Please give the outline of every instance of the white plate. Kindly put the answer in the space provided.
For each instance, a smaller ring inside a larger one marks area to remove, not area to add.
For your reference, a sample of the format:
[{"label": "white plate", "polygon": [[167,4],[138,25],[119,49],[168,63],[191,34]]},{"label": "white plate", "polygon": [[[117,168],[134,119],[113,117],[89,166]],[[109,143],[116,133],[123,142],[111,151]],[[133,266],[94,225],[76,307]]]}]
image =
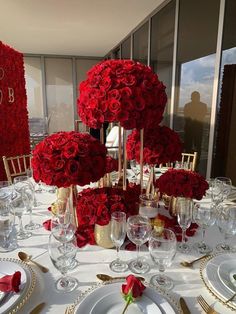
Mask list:
[{"label": "white plate", "polygon": [[[80,314],[120,314],[125,306],[125,300],[122,298],[121,289],[122,282],[114,282],[109,284],[98,284],[93,288],[87,291],[82,298],[75,302],[74,311],[71,313]],[[175,314],[176,312],[174,308],[170,303],[167,296],[164,296],[164,293],[161,293],[155,289],[147,286],[141,298],[138,299],[128,307],[127,314]]]},{"label": "white plate", "polygon": [[[218,273],[218,269],[222,262],[236,259],[236,254],[232,254],[228,253],[230,254],[220,254],[215,256],[204,264],[205,267],[203,269],[201,268],[202,279],[207,286],[214,294],[217,297],[223,302],[228,299],[232,296],[232,292],[228,289],[226,287],[223,283],[219,277]],[[236,308],[236,303],[234,299],[230,304],[235,310]]]},{"label": "white plate", "polygon": [[222,282],[226,287],[228,289],[233,293],[235,293],[236,291],[236,279],[233,278],[233,275],[236,275],[236,259],[234,260],[228,260],[221,263],[218,268],[218,273],[219,277]]},{"label": "white plate", "polygon": [[7,275],[12,275],[17,271],[21,271],[21,278],[20,293],[7,293],[6,297],[4,292],[4,294],[0,308],[0,313],[14,313],[18,311],[24,304],[31,294],[34,288],[36,279],[34,274],[31,268],[26,264],[20,261],[13,259],[4,259],[0,258],[0,277]]}]

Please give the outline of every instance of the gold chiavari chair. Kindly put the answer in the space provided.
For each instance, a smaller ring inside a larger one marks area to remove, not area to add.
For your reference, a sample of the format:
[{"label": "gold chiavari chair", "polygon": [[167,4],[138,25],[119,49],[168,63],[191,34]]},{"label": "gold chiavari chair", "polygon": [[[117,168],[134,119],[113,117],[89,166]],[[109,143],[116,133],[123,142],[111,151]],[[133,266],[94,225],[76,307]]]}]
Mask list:
[{"label": "gold chiavari chair", "polygon": [[182,153],[182,158],[181,162],[183,165],[186,161],[190,166],[190,170],[195,171],[196,167],[197,157],[197,152],[192,152],[194,153]]},{"label": "gold chiavari chair", "polygon": [[29,169],[31,166],[31,157],[33,157],[29,154],[25,155],[21,155],[12,157],[8,157],[4,156],[2,157],[5,170],[7,178],[7,180],[11,183],[13,182],[13,178],[17,176],[24,175],[26,175],[27,169]]}]

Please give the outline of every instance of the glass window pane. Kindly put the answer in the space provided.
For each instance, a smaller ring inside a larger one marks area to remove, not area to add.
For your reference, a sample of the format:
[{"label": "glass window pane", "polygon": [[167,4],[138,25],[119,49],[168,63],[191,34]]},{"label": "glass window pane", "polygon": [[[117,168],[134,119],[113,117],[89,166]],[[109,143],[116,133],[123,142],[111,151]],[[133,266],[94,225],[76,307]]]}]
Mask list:
[{"label": "glass window pane", "polygon": [[42,77],[41,62],[40,57],[24,57],[25,75],[26,82],[27,102],[27,106],[29,114],[29,118],[43,118],[43,106],[42,83]]},{"label": "glass window pane", "polygon": [[151,52],[150,65],[154,71],[154,72],[158,74],[159,78],[164,84],[166,87],[166,92],[168,97],[168,101],[166,106],[166,110],[163,122],[163,124],[169,125],[170,111],[171,90],[172,84],[172,77],[173,55],[174,37],[175,15],[175,1],[172,1],[160,11],[152,17],[151,22]]},{"label": "glass window pane", "polygon": [[61,131],[70,131],[74,129],[74,119],[73,96],[72,66],[72,59],[54,58],[45,58],[46,82],[46,93],[47,99],[48,113],[49,133]]},{"label": "glass window pane", "polygon": [[130,59],[131,57],[131,37],[128,37],[121,45],[121,51],[122,59]]},{"label": "glass window pane", "polygon": [[197,168],[202,174],[206,173],[209,134],[213,84],[215,67],[215,57],[217,38],[219,11],[220,0],[201,0],[197,1],[193,0],[180,0],[179,15],[178,42],[177,57],[176,80],[175,110],[174,121],[174,129],[178,131],[184,141],[184,147],[187,152],[198,151],[198,159]]},{"label": "glass window pane", "polygon": [[133,38],[133,60],[138,61],[144,64],[147,64],[148,58],[148,22],[147,22],[142,26],[134,33]]}]

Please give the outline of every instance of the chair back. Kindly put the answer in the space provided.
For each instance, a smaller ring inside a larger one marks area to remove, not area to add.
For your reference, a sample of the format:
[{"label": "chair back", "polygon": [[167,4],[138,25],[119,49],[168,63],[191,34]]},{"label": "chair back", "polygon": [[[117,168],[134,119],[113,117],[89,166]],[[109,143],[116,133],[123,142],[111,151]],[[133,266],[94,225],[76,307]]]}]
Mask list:
[{"label": "chair back", "polygon": [[190,169],[190,170],[195,171],[196,167],[197,157],[197,152],[193,152],[195,153],[182,153],[182,158],[181,162],[183,165],[186,161],[190,166],[191,164]]},{"label": "chair back", "polygon": [[18,156],[10,157],[3,156],[3,162],[7,178],[7,180],[11,183],[13,182],[13,178],[17,176],[24,175],[26,175],[27,171],[27,169],[31,168],[31,157],[33,157],[29,154],[27,155],[22,155]]}]

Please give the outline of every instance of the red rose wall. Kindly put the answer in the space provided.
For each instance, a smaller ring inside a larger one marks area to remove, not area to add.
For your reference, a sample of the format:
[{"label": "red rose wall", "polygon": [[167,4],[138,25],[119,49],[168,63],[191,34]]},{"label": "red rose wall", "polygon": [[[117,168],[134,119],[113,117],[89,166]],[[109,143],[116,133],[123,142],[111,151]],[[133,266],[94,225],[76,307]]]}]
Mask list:
[{"label": "red rose wall", "polygon": [[28,154],[30,150],[29,129],[28,122],[27,99],[26,95],[24,71],[23,56],[21,53],[16,51],[12,48],[4,44],[0,40],[0,180],[6,180],[5,172],[2,160],[2,155],[13,156],[24,154]]}]

